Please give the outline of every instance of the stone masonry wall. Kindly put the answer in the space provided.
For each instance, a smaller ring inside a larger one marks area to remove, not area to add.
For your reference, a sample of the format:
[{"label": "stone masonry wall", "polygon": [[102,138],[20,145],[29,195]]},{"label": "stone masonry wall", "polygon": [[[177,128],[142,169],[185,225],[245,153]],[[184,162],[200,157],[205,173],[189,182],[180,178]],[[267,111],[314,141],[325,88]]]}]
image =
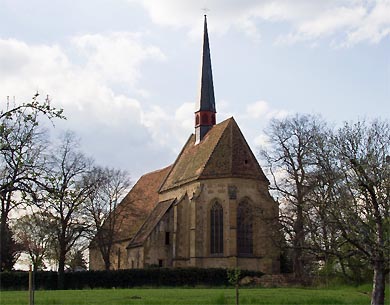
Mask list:
[{"label": "stone masonry wall", "polygon": [[[225,178],[221,179],[211,179],[195,182],[175,190],[165,192],[160,196],[160,200],[165,200],[169,198],[179,198],[187,194],[188,198],[182,201],[175,206],[173,215],[175,240],[172,256],[174,266],[220,267],[227,268],[239,267],[243,269],[256,270],[271,274],[279,272],[279,251],[275,244],[275,240],[277,227],[278,207],[268,192],[267,186],[256,180],[235,178]],[[236,224],[237,206],[243,200],[247,200],[251,205],[253,213],[253,243],[254,247],[252,257],[237,258]],[[210,212],[211,204],[216,200],[222,204],[224,212],[224,252],[222,256],[214,256],[210,254]]]}]

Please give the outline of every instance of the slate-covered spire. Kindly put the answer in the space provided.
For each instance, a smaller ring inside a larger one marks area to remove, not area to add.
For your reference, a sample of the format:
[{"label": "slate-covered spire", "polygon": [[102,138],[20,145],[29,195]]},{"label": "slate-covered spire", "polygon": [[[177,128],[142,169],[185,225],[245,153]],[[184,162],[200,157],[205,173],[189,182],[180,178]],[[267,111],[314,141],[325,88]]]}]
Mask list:
[{"label": "slate-covered spire", "polygon": [[216,124],[216,112],[214,92],[212,72],[210,51],[208,34],[207,25],[207,18],[205,14],[204,19],[204,34],[203,39],[202,62],[201,72],[200,93],[199,102],[197,106],[197,110],[195,113],[195,125],[196,143],[199,143],[210,129]]}]

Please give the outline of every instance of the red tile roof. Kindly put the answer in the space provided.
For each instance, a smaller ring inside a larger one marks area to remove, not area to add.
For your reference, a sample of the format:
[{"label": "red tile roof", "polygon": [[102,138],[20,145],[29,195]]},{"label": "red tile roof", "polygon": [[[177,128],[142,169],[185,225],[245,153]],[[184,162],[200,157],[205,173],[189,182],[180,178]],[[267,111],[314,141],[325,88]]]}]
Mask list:
[{"label": "red tile roof", "polygon": [[165,168],[152,172],[146,174],[141,177],[121,202],[116,209],[115,212],[117,216],[117,225],[116,240],[123,240],[132,238],[149,214],[154,208],[158,202],[158,190],[161,184],[171,167],[170,166]]},{"label": "red tile roof", "polygon": [[134,237],[130,242],[128,248],[140,246],[146,239],[150,234],[154,228],[165,214],[167,211],[175,201],[175,199],[172,199],[164,201],[158,203],[137,232]]}]

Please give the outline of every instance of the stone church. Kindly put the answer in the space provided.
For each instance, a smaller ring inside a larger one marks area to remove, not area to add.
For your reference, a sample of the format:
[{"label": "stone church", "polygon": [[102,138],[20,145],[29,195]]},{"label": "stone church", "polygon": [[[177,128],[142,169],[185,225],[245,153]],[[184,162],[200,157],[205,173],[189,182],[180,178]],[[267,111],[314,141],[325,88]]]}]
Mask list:
[{"label": "stone church", "polygon": [[[279,260],[280,252],[276,242],[278,227],[278,206],[271,196],[268,189],[269,183],[260,166],[233,117],[216,124],[216,112],[207,23],[205,15],[200,96],[195,115],[195,133],[190,136],[176,160],[171,166],[146,174],[140,178],[115,211],[119,219],[111,259],[112,269],[143,268],[154,266],[165,267],[194,267],[207,268],[211,267],[236,268],[261,271],[269,274],[279,273],[280,265]],[[98,249],[90,245],[90,270],[104,269],[104,264]]]}]

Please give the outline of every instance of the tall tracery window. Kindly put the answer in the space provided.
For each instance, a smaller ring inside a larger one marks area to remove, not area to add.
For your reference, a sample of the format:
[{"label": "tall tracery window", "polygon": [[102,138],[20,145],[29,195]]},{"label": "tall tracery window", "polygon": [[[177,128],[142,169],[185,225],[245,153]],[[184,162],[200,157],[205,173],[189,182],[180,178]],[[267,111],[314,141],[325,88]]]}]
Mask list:
[{"label": "tall tracery window", "polygon": [[217,202],[215,202],[212,206],[210,212],[210,253],[213,254],[223,254],[223,208],[221,204]]},{"label": "tall tracery window", "polygon": [[237,249],[238,255],[253,255],[253,220],[251,207],[248,201],[244,200],[238,205],[237,214]]}]

